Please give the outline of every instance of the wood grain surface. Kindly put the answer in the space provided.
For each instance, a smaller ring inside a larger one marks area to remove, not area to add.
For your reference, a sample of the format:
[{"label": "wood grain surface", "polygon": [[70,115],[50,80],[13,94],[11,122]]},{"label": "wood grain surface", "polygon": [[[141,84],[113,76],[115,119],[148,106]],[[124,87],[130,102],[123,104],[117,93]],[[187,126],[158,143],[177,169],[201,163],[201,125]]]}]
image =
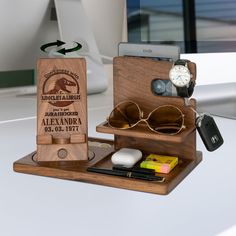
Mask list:
[{"label": "wood grain surface", "polygon": [[86,74],[86,64],[84,59],[78,58],[70,58],[54,59],[39,59],[37,67],[38,74],[37,77],[37,99],[38,103],[37,114],[37,161],[62,161],[84,160],[88,159],[87,134],[87,97]]},{"label": "wood grain surface", "polygon": [[[160,183],[153,181],[148,181],[107,175],[89,172],[87,170],[88,167],[93,166],[100,168],[112,169],[111,156],[115,150],[113,144],[115,142],[101,139],[93,139],[89,138],[89,151],[95,154],[89,161],[55,162],[37,162],[36,157],[37,153],[34,152],[22,158],[14,163],[13,167],[16,172],[63,179],[71,180],[119,188],[164,195],[168,194],[201,162],[202,156],[201,152],[196,152],[196,157],[194,160],[184,159],[180,159],[178,165],[168,174],[157,174],[166,178],[164,183]],[[101,147],[93,146],[93,143],[99,143],[103,144]],[[108,145],[104,149],[104,144]]]},{"label": "wood grain surface", "polygon": [[[147,152],[169,155],[176,155],[181,158],[194,160],[196,157],[196,128],[195,124],[196,118],[195,112],[191,109],[196,109],[196,103],[195,99],[191,99],[188,106],[183,98],[177,97],[156,96],[151,89],[151,81],[158,78],[161,79],[169,80],[169,71],[174,63],[166,61],[156,61],[149,58],[129,57],[124,56],[114,58],[113,82],[114,96],[114,107],[119,103],[127,100],[131,100],[138,104],[140,108],[144,113],[143,118],[147,117],[150,112],[159,107],[165,105],[170,105],[175,106],[181,110],[184,115],[184,124],[187,128],[176,135],[160,134],[151,131],[144,125],[138,125],[131,129],[124,130],[112,128],[105,122],[97,126],[97,132],[115,134],[115,144],[116,150],[125,147],[136,148]],[[192,75],[192,80],[196,81],[196,64],[189,61],[188,66]]]},{"label": "wood grain surface", "polygon": [[[151,90],[151,81],[157,78],[164,79],[168,79],[168,73],[173,63],[167,62],[156,61],[146,58],[118,57],[114,59],[114,74],[113,78],[114,82],[114,106],[120,102],[127,100],[131,100],[137,103],[143,112],[145,117],[154,109],[160,106],[168,104],[178,107],[184,114],[186,129],[176,135],[163,135],[154,133],[144,125],[138,125],[134,128],[126,130],[113,129],[105,122],[97,126],[97,131],[101,132],[114,134],[114,141],[110,141],[99,139],[89,139],[90,143],[89,150],[87,157],[88,160],[68,161],[55,162],[55,161],[38,162],[38,152],[30,154],[14,163],[14,170],[17,172],[59,178],[97,184],[119,188],[145,192],[165,195],[169,193],[199,164],[202,159],[202,153],[196,150],[195,114],[191,108],[185,102],[183,98],[175,97],[164,97],[154,95]],[[136,148],[141,150],[143,154],[143,158],[151,153],[179,156],[179,164],[168,174],[159,174],[165,178],[165,182],[161,183],[127,178],[88,172],[87,168],[93,166],[100,168],[112,169],[111,156],[113,152],[123,147]],[[76,136],[70,139],[66,133],[62,140],[56,136],[51,136],[39,131],[38,142],[42,144],[37,146],[51,147],[56,146],[50,150],[72,145],[69,149],[73,149],[74,145],[70,143],[74,140],[83,141],[83,136]],[[189,61],[189,67],[194,81],[196,78],[196,65]],[[196,110],[196,101],[192,98],[189,105]],[[49,160],[46,148],[42,159]],[[92,145],[92,143],[103,143],[104,148]],[[46,142],[55,144],[49,145],[44,145]],[[38,131],[41,129],[40,122]],[[45,134],[45,137],[40,136]]]}]

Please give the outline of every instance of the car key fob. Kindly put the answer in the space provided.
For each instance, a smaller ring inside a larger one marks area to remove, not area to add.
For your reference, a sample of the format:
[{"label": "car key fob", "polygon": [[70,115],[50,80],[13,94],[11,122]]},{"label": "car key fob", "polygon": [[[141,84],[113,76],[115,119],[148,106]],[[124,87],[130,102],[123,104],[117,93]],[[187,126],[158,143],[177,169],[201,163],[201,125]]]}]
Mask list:
[{"label": "car key fob", "polygon": [[213,151],[220,147],[223,143],[224,141],[218,128],[214,120],[210,115],[202,114],[197,118],[196,123],[197,129],[202,140],[205,146],[208,151]]}]

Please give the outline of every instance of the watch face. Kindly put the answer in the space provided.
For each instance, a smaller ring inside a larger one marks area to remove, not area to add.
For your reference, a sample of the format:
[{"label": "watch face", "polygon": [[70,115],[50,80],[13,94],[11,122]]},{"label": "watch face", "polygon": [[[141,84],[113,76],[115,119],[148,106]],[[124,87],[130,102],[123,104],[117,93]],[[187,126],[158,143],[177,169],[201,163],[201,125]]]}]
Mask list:
[{"label": "watch face", "polygon": [[189,69],[187,67],[180,65],[176,65],[170,70],[169,75],[169,77],[173,84],[178,87],[184,87],[188,85],[191,79],[191,75]]}]

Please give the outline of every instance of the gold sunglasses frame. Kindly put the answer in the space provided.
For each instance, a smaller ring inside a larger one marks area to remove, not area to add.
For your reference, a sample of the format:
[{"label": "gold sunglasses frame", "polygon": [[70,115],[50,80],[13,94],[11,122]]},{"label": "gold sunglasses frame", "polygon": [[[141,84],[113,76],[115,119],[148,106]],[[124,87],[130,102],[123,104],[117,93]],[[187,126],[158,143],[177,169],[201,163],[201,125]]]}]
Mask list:
[{"label": "gold sunglasses frame", "polygon": [[[149,129],[154,132],[159,134],[174,135],[178,134],[179,133],[184,129],[187,127],[184,124],[184,116],[185,116],[181,110],[177,107],[173,105],[167,104],[169,105],[163,105],[159,106],[152,111],[148,114],[147,118],[143,118],[143,112],[140,107],[137,103],[131,100],[126,100],[117,104],[111,112],[108,118],[107,119],[108,125],[112,128],[116,129],[120,129],[124,130],[133,128],[141,122],[145,122]],[[154,129],[149,125],[148,121],[151,115],[158,109],[162,108],[165,107],[171,107],[179,111],[181,115],[182,119],[182,123],[180,128],[177,132],[173,133],[163,133],[158,131]],[[121,115],[125,117],[126,115],[119,109],[117,108],[121,105],[125,103],[133,103],[138,108],[139,114],[139,121],[129,127],[123,127],[125,128],[120,127],[120,128],[112,126],[109,121],[112,114],[115,110],[118,110],[121,114]]]}]

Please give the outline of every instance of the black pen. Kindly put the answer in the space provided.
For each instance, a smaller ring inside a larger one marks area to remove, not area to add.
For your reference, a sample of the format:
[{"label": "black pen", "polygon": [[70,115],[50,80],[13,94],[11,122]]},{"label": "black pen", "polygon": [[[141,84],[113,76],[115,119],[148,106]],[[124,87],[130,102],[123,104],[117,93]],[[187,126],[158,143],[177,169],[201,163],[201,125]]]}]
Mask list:
[{"label": "black pen", "polygon": [[103,174],[113,175],[116,176],[132,178],[144,180],[150,181],[163,182],[165,181],[165,179],[164,177],[148,175],[139,173],[137,173],[129,171],[123,171],[107,169],[100,168],[94,167],[91,167],[87,168],[87,171],[92,172]]},{"label": "black pen", "polygon": [[140,173],[141,174],[150,175],[154,176],[155,174],[155,170],[153,169],[149,169],[138,167],[134,167],[128,168],[124,166],[120,165],[114,165],[113,168],[113,170],[125,171],[130,172]]}]

